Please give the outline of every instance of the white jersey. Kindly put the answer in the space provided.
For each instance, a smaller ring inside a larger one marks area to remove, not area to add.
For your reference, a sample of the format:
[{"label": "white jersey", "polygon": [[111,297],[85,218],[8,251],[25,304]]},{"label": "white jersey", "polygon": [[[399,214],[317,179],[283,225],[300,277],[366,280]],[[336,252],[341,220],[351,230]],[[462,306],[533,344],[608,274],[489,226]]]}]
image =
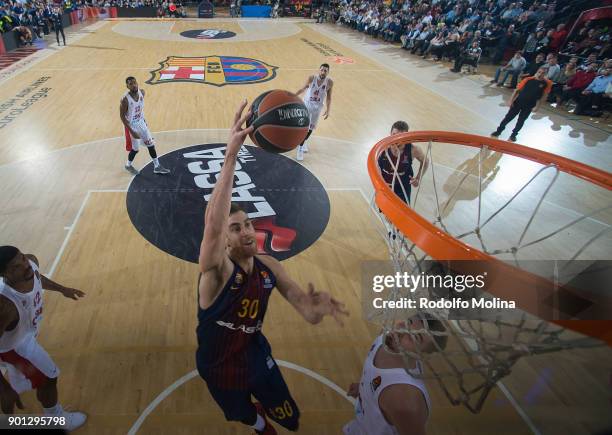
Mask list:
[{"label": "white jersey", "polygon": [[134,101],[131,95],[130,97],[129,91],[125,93],[124,98],[126,98],[128,102],[128,109],[126,115],[127,120],[132,126],[141,124],[144,120],[144,97],[140,89],[138,91],[138,101]]},{"label": "white jersey", "polygon": [[[378,351],[383,344],[383,336],[381,335],[375,341],[371,348],[364,365],[362,377],[359,386],[359,397],[355,406],[356,418],[347,424],[343,429],[345,434],[350,435],[397,435],[398,431],[387,422],[379,407],[379,396],[386,387],[397,384],[406,384],[411,385],[420,390],[426,402],[429,414],[431,408],[429,395],[424,382],[410,375],[403,368],[387,369],[377,368],[374,364],[374,359]],[[422,373],[422,367],[417,360],[417,367],[410,372],[416,374]]]},{"label": "white jersey", "polygon": [[328,90],[329,83],[329,79],[327,76],[322,83],[318,83],[319,79],[316,75],[310,84],[306,92],[304,99],[305,104],[309,107],[314,107],[321,108],[325,101]]},{"label": "white jersey", "polygon": [[2,278],[0,278],[0,294],[10,300],[15,306],[18,312],[19,318],[17,325],[13,330],[4,332],[0,338],[0,353],[7,352],[15,349],[22,342],[26,339],[37,335],[40,322],[42,320],[43,304],[43,291],[41,279],[38,268],[34,262],[29,261],[34,272],[33,285],[32,290],[27,293],[22,293],[15,290],[6,284]]}]

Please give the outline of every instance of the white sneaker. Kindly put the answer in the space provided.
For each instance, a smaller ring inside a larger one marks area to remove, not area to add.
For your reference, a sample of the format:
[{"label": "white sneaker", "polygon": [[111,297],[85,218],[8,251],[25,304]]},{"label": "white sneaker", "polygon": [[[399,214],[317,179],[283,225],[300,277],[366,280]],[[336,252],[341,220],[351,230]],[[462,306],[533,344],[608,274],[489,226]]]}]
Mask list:
[{"label": "white sneaker", "polygon": [[298,146],[297,149],[297,158],[296,156],[297,161],[302,161],[304,158],[303,148],[302,146]]},{"label": "white sneaker", "polygon": [[302,147],[302,149],[304,153],[308,153],[309,151],[307,143],[304,143]]},{"label": "white sneaker", "polygon": [[161,175],[169,174],[170,172],[170,170],[160,165],[156,167],[153,172],[156,174],[163,174]]},{"label": "white sneaker", "polygon": [[131,165],[127,165],[127,163],[124,167],[127,171],[133,175],[138,175],[139,173],[139,171]]},{"label": "white sneaker", "polygon": [[67,412],[65,411],[60,415],[66,419],[64,427],[67,431],[73,431],[82,426],[86,422],[87,418],[86,414],[79,412]]}]

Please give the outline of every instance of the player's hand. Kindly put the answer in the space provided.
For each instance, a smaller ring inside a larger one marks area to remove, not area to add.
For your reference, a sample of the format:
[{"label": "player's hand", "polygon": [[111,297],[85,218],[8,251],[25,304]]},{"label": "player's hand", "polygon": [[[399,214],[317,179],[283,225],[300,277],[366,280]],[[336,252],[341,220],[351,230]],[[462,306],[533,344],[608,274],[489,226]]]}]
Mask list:
[{"label": "player's hand", "polygon": [[323,119],[326,120],[328,118],[329,114],[329,110],[326,110],[323,115]]},{"label": "player's hand", "polygon": [[251,115],[250,109],[246,114],[242,114],[247,104],[247,100],[244,99],[235,114],[232,126],[227,143],[227,149],[226,153],[237,155],[247,135],[253,131],[253,126],[243,129],[242,126]]},{"label": "player's hand", "polygon": [[85,296],[85,293],[77,289],[63,287],[61,291],[61,292],[65,297],[77,300],[80,298]]},{"label": "player's hand", "polygon": [[141,138],[140,135],[133,130],[131,130],[131,135],[134,139],[139,140]]},{"label": "player's hand", "polygon": [[357,398],[359,395],[359,383],[352,383],[349,387],[347,391],[347,395],[350,397]]},{"label": "player's hand", "polygon": [[326,292],[319,292],[315,291],[313,284],[309,282],[308,287],[309,288],[307,296],[311,312],[307,319],[310,323],[317,324],[327,315],[331,315],[342,327],[343,325],[342,316],[349,316],[349,312],[345,309],[345,305],[332,297]]},{"label": "player's hand", "polygon": [[15,405],[20,409],[24,409],[23,405],[18,394],[10,387],[4,387],[0,389],[0,406],[4,415],[13,414]]},{"label": "player's hand", "polygon": [[414,177],[410,176],[409,178],[409,182],[412,186],[417,187],[419,186],[419,179],[418,177]]}]

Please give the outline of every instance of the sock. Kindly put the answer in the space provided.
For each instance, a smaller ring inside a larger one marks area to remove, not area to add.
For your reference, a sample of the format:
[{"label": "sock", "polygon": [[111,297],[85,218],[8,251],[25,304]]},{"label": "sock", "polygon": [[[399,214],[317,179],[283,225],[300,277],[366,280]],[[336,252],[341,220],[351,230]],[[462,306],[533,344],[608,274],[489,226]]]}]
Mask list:
[{"label": "sock", "polygon": [[152,161],[153,159],[154,167],[156,168],[160,166],[158,158],[153,158]]},{"label": "sock", "polygon": [[132,166],[132,164],[133,162],[129,160],[127,160],[126,166]]},{"label": "sock", "polygon": [[260,432],[264,430],[265,426],[265,421],[261,415],[257,414],[257,419],[254,425],[250,426],[255,430]]},{"label": "sock", "polygon": [[44,412],[45,415],[56,416],[60,415],[63,413],[63,409],[61,405],[58,402],[56,405],[50,408],[43,408]]}]

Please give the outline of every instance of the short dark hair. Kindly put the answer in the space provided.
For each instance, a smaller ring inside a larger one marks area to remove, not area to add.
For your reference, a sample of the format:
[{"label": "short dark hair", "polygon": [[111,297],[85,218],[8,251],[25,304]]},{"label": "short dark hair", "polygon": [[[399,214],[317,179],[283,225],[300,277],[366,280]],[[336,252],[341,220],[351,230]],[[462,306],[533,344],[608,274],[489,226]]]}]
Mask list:
[{"label": "short dark hair", "polygon": [[328,63],[324,63],[320,65],[320,69],[322,67],[327,67],[325,68],[330,69],[330,65]]},{"label": "short dark hair", "polygon": [[230,212],[229,214],[230,216],[241,211],[246,213],[242,207],[239,204],[235,203],[232,202],[230,208]]},{"label": "short dark hair", "polygon": [[3,274],[5,272],[8,265],[15,257],[19,252],[18,248],[9,245],[0,246],[0,274]]},{"label": "short dark hair", "polygon": [[[448,331],[442,322],[432,315],[428,313],[422,313],[422,318],[426,321],[428,330],[436,332],[445,333]],[[440,351],[445,349],[448,341],[448,335],[444,334],[430,334],[435,343],[428,351],[431,352],[435,352]]]},{"label": "short dark hair", "polygon": [[135,77],[131,76],[128,76],[125,80],[126,85],[130,80],[136,80]]},{"label": "short dark hair", "polygon": [[406,123],[408,122],[402,121],[401,120],[399,121],[394,122],[391,128],[392,130],[394,129],[398,130],[402,132],[408,132],[409,130],[409,125]]}]

